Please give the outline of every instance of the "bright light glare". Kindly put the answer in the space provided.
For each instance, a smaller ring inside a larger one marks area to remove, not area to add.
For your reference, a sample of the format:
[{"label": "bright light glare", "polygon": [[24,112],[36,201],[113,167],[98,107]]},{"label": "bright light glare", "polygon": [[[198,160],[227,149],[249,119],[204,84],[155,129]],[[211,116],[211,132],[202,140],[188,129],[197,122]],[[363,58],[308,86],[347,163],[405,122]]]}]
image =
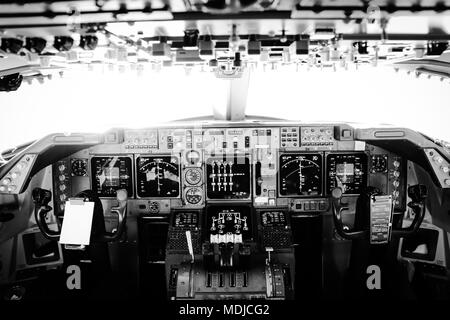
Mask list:
[{"label": "bright light glare", "polygon": [[[54,79],[41,84],[34,82],[31,86],[24,83],[17,92],[0,93],[0,150],[39,138],[49,133],[62,132],[103,132],[113,127],[146,127],[156,123],[201,116],[212,116],[213,108],[226,110],[227,80],[216,79],[212,73],[193,70],[188,76],[182,68],[170,68],[157,72],[146,72],[140,77],[130,70],[123,72],[105,70],[105,66],[96,66],[93,71],[72,72],[63,79]],[[396,73],[391,69],[370,68],[357,71],[324,71],[316,70],[296,72],[292,70],[263,71],[259,69],[255,70],[250,79],[247,114],[303,121],[344,122],[366,123],[370,125],[389,124],[412,128],[434,137],[450,141],[448,122],[450,114],[450,86],[447,81],[441,82],[437,79],[416,78],[402,72]]]},{"label": "bright light glare", "polygon": [[50,133],[65,132],[103,132],[114,127],[141,128],[157,123],[193,117],[212,115],[213,107],[226,109],[226,82],[207,72],[193,72],[187,75],[183,69],[172,68],[159,72],[154,72],[138,77],[135,72],[88,71],[72,73],[63,79],[54,79],[39,85],[36,80],[31,86],[24,83],[17,92],[0,93],[0,150],[40,138]]},{"label": "bright light glare", "polygon": [[447,80],[442,82],[437,78],[428,79],[424,77],[418,78],[403,71],[396,73],[393,69],[377,68],[369,68],[364,70],[354,71],[324,71],[316,70],[295,72],[279,70],[275,72],[262,72],[258,71],[252,75],[247,114],[276,117],[306,122],[311,121],[334,122],[352,122],[376,126],[380,124],[388,124],[414,129],[432,137],[450,141],[449,121],[450,117],[450,85]]}]

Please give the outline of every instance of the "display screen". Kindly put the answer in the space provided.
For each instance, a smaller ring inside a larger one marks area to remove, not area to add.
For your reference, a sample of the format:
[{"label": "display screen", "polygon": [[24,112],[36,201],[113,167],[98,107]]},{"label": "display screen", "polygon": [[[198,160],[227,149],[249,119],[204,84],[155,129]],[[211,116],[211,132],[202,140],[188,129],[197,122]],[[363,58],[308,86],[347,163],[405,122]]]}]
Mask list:
[{"label": "display screen", "polygon": [[179,227],[181,228],[186,227],[197,227],[198,225],[198,213],[196,212],[176,212],[174,216],[173,225],[175,227]]},{"label": "display screen", "polygon": [[342,163],[336,165],[336,175],[340,180],[343,183],[352,183],[354,182],[355,172],[354,168],[355,168],[354,164],[350,163]]},{"label": "display screen", "polygon": [[267,211],[261,213],[261,221],[262,225],[266,227],[281,226],[286,226],[286,223],[287,225],[285,213],[282,211]]},{"label": "display screen", "polygon": [[251,209],[247,206],[213,206],[208,208],[207,220],[206,224],[209,230],[210,235],[217,236],[236,235],[244,240],[251,238]]},{"label": "display screen", "polygon": [[322,194],[322,154],[299,154],[287,153],[280,156],[280,167],[279,176],[280,196],[313,196]]},{"label": "display screen", "polygon": [[225,155],[222,157],[214,157],[208,158],[206,162],[207,168],[207,195],[209,199],[248,199],[250,196],[250,183],[251,179],[250,170],[250,163],[249,158],[245,156],[229,155]]},{"label": "display screen", "polygon": [[328,191],[331,192],[334,188],[339,187],[341,188],[344,194],[359,194],[362,188],[367,185],[367,155],[364,153],[359,153],[357,154],[329,154],[327,157],[327,181]]},{"label": "display screen", "polygon": [[178,197],[180,194],[179,158],[175,156],[141,156],[136,159],[136,167],[137,193],[139,197],[156,197],[154,198],[162,197]]},{"label": "display screen", "polygon": [[107,187],[116,187],[120,185],[120,170],[118,167],[114,167],[112,168],[106,168],[104,169],[105,177],[105,181],[104,185]]},{"label": "display screen", "polygon": [[113,197],[116,195],[116,191],[120,189],[124,189],[128,191],[128,196],[132,196],[132,178],[131,159],[127,157],[93,157],[91,161],[93,190],[100,196],[105,197]]}]

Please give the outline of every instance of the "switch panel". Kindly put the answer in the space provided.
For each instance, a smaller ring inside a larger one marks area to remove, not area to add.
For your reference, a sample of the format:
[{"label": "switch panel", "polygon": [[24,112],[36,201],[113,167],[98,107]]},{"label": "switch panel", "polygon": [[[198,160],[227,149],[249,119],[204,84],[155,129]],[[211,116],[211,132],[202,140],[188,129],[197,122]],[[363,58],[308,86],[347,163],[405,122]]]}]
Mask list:
[{"label": "switch panel", "polygon": [[27,154],[22,157],[15,165],[0,181],[0,193],[15,194],[20,193],[28,176],[37,155],[31,154]]},{"label": "switch panel", "polygon": [[450,164],[439,152],[434,149],[425,149],[426,156],[435,174],[435,175],[439,182],[441,187],[446,189],[450,188]]},{"label": "switch panel", "polygon": [[125,130],[124,135],[124,143],[125,149],[131,149],[131,150],[135,149],[139,150],[148,149],[154,149],[158,148],[158,130]]},{"label": "switch panel", "polygon": [[285,127],[281,128],[281,147],[286,148],[295,148],[299,147],[299,128],[297,127]]},{"label": "switch panel", "polygon": [[304,127],[301,127],[301,133],[300,131],[301,139],[301,147],[311,147],[332,148],[334,144],[334,131],[332,126],[308,126]]}]

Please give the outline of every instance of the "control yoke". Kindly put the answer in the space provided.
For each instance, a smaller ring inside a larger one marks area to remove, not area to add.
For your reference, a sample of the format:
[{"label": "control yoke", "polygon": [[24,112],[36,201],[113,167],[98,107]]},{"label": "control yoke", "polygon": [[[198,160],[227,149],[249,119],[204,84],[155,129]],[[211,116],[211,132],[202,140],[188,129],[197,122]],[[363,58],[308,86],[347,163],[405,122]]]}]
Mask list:
[{"label": "control yoke", "polygon": [[[412,235],[418,231],[425,215],[425,201],[427,197],[427,189],[425,185],[418,184],[408,188],[408,195],[411,200],[408,205],[414,212],[414,218],[410,226],[403,228],[392,229],[392,236],[401,237],[407,237]],[[346,203],[341,202],[343,193],[341,188],[336,188],[332,190],[332,203],[333,217],[336,230],[339,235],[348,240],[363,239],[368,239],[370,235],[370,230],[366,230],[350,231],[345,229],[342,219],[342,214],[344,211],[349,209]],[[367,194],[368,198],[373,195],[376,189],[372,188]],[[358,212],[358,207],[356,214],[364,214],[368,215],[368,213]]]},{"label": "control yoke", "polygon": [[408,207],[412,209],[414,213],[414,217],[412,222],[409,227],[402,228],[393,230],[393,235],[400,237],[407,237],[417,232],[424,218],[426,210],[425,201],[428,195],[427,186],[420,184],[412,186],[408,187],[408,195],[412,201],[408,203]]},{"label": "control yoke", "polygon": [[[44,237],[50,240],[58,240],[60,235],[60,230],[52,230],[48,226],[46,219],[47,215],[52,209],[52,207],[48,205],[51,200],[52,195],[51,191],[39,188],[35,188],[32,192],[32,196],[35,206],[34,214],[36,222],[38,226]],[[58,219],[58,228],[60,229],[60,224]]]},{"label": "control yoke", "polygon": [[[128,198],[126,190],[117,190],[117,197],[118,205],[111,208],[111,213],[118,216],[118,226],[115,232],[110,233],[105,231],[104,224],[103,209],[100,199],[91,190],[87,190],[79,193],[75,198],[80,198],[86,201],[91,201],[95,203],[91,239],[96,242],[112,242],[118,240],[121,236],[125,227],[127,212],[127,200]],[[44,237],[50,240],[59,240],[61,232],[61,223],[59,218],[57,217],[58,230],[54,230],[50,229],[46,220],[47,214],[52,211],[52,207],[48,205],[52,196],[51,191],[39,188],[35,188],[32,193],[33,201],[35,205],[34,213],[37,224]],[[102,226],[97,225],[96,221],[102,224]]]},{"label": "control yoke", "polygon": [[118,226],[115,232],[111,233],[105,232],[102,240],[106,242],[110,242],[117,241],[121,236],[124,230],[126,222],[127,212],[127,203],[128,195],[126,189],[119,189],[116,194],[116,198],[118,202],[118,205],[111,208],[111,213],[117,215],[118,219]]},{"label": "control yoke", "polygon": [[343,193],[342,189],[338,187],[332,190],[332,202],[333,218],[336,230],[339,235],[344,238],[350,240],[368,238],[369,236],[369,230],[353,231],[349,231],[345,229],[342,219],[342,213],[347,210],[349,210],[348,204],[342,202],[342,197]]}]

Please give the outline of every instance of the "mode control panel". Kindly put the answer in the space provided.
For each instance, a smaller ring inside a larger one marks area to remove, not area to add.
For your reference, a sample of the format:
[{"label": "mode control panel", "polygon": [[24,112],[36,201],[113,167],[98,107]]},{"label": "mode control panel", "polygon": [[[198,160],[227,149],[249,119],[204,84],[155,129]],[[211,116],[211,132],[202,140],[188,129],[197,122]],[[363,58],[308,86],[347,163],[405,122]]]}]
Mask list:
[{"label": "mode control panel", "polygon": [[300,131],[301,139],[301,147],[328,147],[331,149],[334,145],[334,130],[333,126],[302,126]]},{"label": "mode control panel", "polygon": [[158,140],[158,129],[152,129],[148,130],[124,130],[124,145],[125,149],[132,151],[133,150],[157,149],[159,145]]}]

